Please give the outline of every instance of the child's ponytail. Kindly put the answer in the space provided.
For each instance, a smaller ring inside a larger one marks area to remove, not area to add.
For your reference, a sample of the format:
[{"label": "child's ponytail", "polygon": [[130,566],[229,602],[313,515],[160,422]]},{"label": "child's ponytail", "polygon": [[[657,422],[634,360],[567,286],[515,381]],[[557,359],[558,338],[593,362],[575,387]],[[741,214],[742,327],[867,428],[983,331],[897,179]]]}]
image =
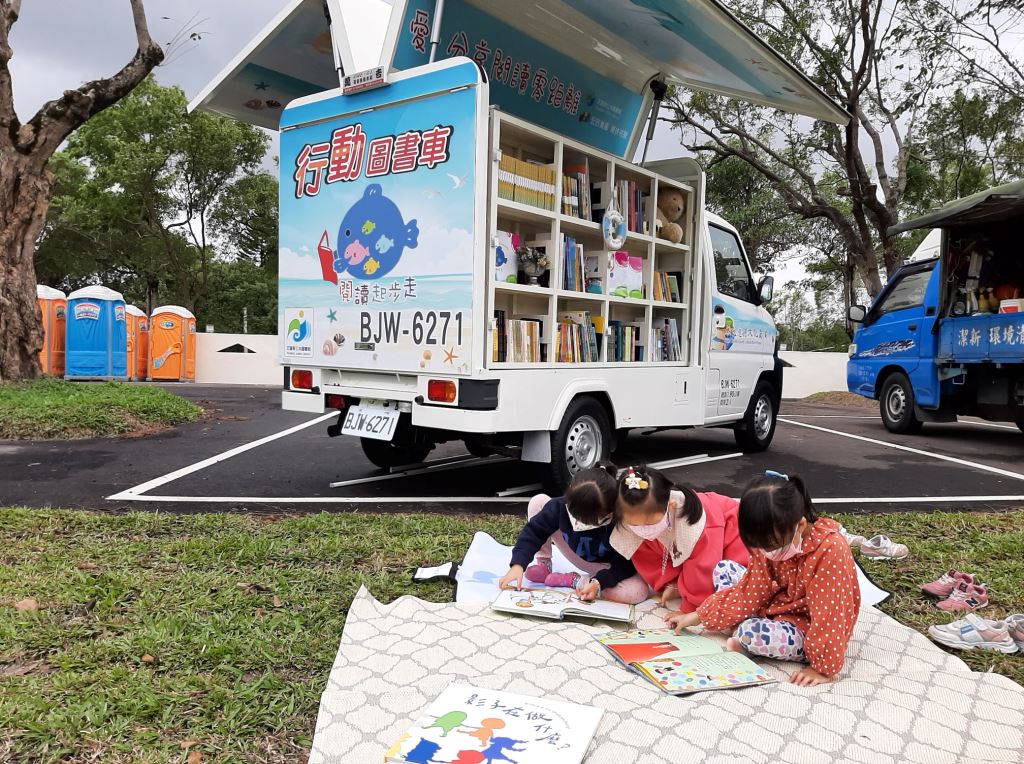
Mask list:
[{"label": "child's ponytail", "polygon": [[812,500],[801,478],[772,471],[768,472],[748,483],[740,502],[738,520],[740,537],[747,548],[773,549],[785,544],[792,536],[793,530],[802,518],[813,524],[817,519]]},{"label": "child's ponytail", "polygon": [[683,505],[676,514],[677,519],[685,520],[687,524],[693,525],[699,521],[703,515],[703,507],[695,492],[687,486],[677,485],[662,472],[644,465],[626,467],[619,479],[619,499],[629,506],[636,506],[645,503],[649,494],[657,504],[667,506],[673,490],[681,492],[684,497]]}]

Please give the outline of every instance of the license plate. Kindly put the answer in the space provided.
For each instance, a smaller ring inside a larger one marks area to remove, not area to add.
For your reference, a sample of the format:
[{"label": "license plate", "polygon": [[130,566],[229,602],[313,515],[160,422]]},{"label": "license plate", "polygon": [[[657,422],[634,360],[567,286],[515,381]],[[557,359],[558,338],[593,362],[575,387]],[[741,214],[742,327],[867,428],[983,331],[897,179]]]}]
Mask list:
[{"label": "license plate", "polygon": [[342,428],[342,434],[359,437],[387,441],[391,441],[399,420],[399,412],[395,409],[364,405],[356,405],[348,408]]}]

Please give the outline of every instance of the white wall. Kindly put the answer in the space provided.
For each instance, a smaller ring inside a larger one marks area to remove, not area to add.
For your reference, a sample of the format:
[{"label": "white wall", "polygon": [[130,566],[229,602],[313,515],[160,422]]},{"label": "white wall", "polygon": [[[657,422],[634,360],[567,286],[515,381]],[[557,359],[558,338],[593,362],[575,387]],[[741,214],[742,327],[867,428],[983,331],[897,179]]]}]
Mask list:
[{"label": "white wall", "polygon": [[847,391],[846,367],[848,359],[848,353],[830,352],[801,352],[781,351],[780,358],[791,365],[783,368],[783,397],[789,399],[802,398],[818,392],[835,391]]},{"label": "white wall", "polygon": [[[276,335],[209,333],[197,333],[196,382],[201,383],[248,384],[282,386],[283,373],[278,356],[278,339]],[[219,352],[239,343],[254,353]]]}]

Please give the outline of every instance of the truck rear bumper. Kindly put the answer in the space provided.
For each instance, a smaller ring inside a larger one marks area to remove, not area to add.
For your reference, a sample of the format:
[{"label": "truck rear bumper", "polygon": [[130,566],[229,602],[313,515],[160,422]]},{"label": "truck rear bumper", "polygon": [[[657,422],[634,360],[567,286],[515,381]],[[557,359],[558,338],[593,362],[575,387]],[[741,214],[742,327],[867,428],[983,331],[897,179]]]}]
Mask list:
[{"label": "truck rear bumper", "polygon": [[320,393],[290,391],[286,390],[282,392],[282,409],[290,411],[295,411],[308,413],[321,414],[325,412],[324,395]]}]

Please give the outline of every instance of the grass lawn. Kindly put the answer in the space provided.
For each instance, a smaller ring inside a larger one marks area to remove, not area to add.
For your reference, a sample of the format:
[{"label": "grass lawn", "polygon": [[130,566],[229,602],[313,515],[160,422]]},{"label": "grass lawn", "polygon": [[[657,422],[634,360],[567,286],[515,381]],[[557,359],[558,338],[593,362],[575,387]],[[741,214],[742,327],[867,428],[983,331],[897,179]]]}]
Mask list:
[{"label": "grass lawn", "polygon": [[59,439],[108,436],[144,432],[197,419],[202,412],[200,408],[180,397],[154,386],[113,382],[97,383],[75,382],[53,379],[42,379],[26,383],[0,385],[0,439]]},{"label": "grass lawn", "polygon": [[[418,565],[461,557],[474,530],[484,530],[508,543],[519,529],[519,520],[505,517],[339,514],[276,518],[216,514],[189,516],[150,514],[111,515],[58,510],[0,509],[0,761],[37,762],[280,762],[301,760],[310,742],[320,695],[338,645],[346,611],[360,583],[385,602],[405,593],[435,600],[451,599],[449,585],[412,585],[409,573]],[[862,533],[883,532],[912,546],[912,557],[900,563],[865,563],[876,582],[895,593],[882,609],[919,628],[946,618],[915,587],[953,565],[980,573],[994,590],[992,614],[1024,611],[1021,514],[842,516],[845,526]],[[962,655],[976,669],[997,671],[1024,682],[1024,656]]]}]

